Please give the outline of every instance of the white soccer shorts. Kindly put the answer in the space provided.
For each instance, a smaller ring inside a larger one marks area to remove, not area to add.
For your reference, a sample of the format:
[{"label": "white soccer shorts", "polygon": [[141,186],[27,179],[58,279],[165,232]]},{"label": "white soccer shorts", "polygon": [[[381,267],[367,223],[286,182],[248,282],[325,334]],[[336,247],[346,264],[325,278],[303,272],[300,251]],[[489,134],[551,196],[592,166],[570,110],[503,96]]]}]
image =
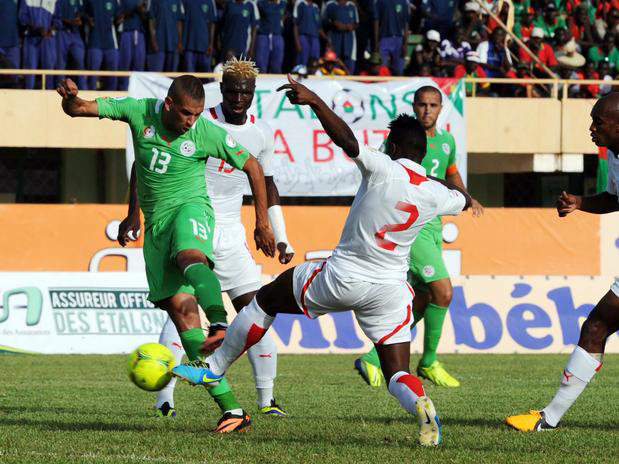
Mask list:
[{"label": "white soccer shorts", "polygon": [[619,296],[619,277],[616,277],[614,282],[611,286],[610,289],[618,298]]},{"label": "white soccer shorts", "polygon": [[221,285],[222,291],[226,292],[231,300],[250,292],[256,291],[262,286],[260,270],[253,258],[247,245],[244,226],[239,223],[230,225],[215,226],[214,232],[213,243],[215,264],[214,271]]},{"label": "white soccer shorts", "polygon": [[414,293],[411,287],[405,282],[395,284],[375,283],[358,280],[348,277],[343,278],[329,261],[307,262],[296,267],[293,276],[293,292],[298,305],[309,318],[315,318],[324,314],[341,311],[353,310],[359,325],[367,337],[375,344],[393,344],[411,341],[410,327],[413,321],[412,312],[412,302]]}]

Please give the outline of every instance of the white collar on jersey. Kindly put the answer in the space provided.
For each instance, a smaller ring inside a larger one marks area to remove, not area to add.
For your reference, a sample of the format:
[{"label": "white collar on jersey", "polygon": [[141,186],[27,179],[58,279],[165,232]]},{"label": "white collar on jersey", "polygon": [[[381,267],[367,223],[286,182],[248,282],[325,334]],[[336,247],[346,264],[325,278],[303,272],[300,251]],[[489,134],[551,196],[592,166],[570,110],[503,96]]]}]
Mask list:
[{"label": "white collar on jersey", "polygon": [[427,176],[426,169],[421,165],[407,158],[401,158],[396,160],[396,162],[411,170],[415,171],[416,173],[425,177]]},{"label": "white collar on jersey", "polygon": [[248,111],[246,114],[246,120],[244,124],[239,125],[228,123],[225,118],[222,108],[222,104],[220,103],[214,107],[211,107],[205,110],[203,114],[207,115],[207,119],[216,120],[220,122],[228,124],[232,126],[239,127],[244,127],[248,125],[255,124],[256,120],[255,115],[251,114]]}]

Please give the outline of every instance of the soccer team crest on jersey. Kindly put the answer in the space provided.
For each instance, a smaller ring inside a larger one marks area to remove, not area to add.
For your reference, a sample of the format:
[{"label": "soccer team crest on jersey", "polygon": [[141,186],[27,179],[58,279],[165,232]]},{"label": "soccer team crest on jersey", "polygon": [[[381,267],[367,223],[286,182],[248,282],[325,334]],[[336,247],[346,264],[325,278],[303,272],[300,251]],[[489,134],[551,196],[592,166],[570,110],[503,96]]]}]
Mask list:
[{"label": "soccer team crest on jersey", "polygon": [[195,144],[191,141],[186,141],[181,144],[180,149],[182,155],[187,157],[191,156],[195,153],[196,149]]},{"label": "soccer team crest on jersey", "polygon": [[143,133],[144,138],[148,139],[153,137],[155,134],[155,128],[152,124],[151,126],[145,127],[144,126]]},{"label": "soccer team crest on jersey", "polygon": [[449,154],[450,150],[450,148],[449,144],[445,143],[442,144],[442,149],[445,154]]},{"label": "soccer team crest on jersey", "polygon": [[236,141],[234,140],[230,134],[227,134],[225,138],[225,142],[228,147],[233,148],[237,145]]},{"label": "soccer team crest on jersey", "polygon": [[435,270],[434,266],[430,265],[427,265],[423,267],[422,272],[425,277],[431,277],[435,274]]}]

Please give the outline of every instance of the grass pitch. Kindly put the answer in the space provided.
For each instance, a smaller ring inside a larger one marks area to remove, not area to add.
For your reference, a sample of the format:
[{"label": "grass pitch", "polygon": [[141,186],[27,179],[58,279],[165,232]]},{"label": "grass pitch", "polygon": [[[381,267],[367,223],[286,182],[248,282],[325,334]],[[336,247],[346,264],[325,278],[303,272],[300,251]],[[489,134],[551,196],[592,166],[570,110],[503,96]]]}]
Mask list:
[{"label": "grass pitch", "polygon": [[427,386],[428,395],[433,399],[444,425],[444,444],[435,450],[418,447],[416,420],[407,415],[385,388],[373,389],[365,385],[352,368],[354,355],[280,355],[277,399],[291,415],[285,419],[257,416],[251,369],[245,356],[231,368],[228,377],[241,403],[252,414],[253,426],[250,433],[221,435],[210,433],[219,416],[217,408],[202,388],[178,384],[176,396],[177,418],[171,419],[154,418],[152,408],[155,395],[139,390],[126,378],[126,356],[56,356],[0,355],[0,463],[207,463],[399,463],[403,462],[478,463],[585,463],[617,462],[619,455],[619,355],[607,355],[603,368],[564,419],[560,431],[525,434],[503,426],[505,416],[545,405],[553,396],[568,355],[444,355],[440,358],[463,385],[456,390]]}]

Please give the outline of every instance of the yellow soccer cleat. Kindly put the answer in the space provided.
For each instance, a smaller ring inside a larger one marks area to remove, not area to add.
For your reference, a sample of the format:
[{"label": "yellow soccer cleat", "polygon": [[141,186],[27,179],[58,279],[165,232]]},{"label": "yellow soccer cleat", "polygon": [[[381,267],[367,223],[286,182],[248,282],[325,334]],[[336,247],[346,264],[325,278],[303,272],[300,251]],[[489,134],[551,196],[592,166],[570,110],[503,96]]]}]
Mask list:
[{"label": "yellow soccer cleat", "polygon": [[506,419],[506,424],[517,430],[524,432],[541,431],[554,430],[558,428],[559,424],[553,427],[546,422],[544,411],[531,410],[528,414],[521,415],[509,416]]},{"label": "yellow soccer cleat", "polygon": [[442,441],[442,425],[431,400],[426,396],[422,396],[417,399],[416,406],[416,410],[419,426],[419,443],[423,446],[438,446]]},{"label": "yellow soccer cleat", "polygon": [[354,366],[359,374],[367,384],[373,387],[379,387],[383,384],[384,378],[381,368],[377,367],[361,358],[355,359]]},{"label": "yellow soccer cleat", "polygon": [[439,361],[435,361],[428,367],[417,366],[417,375],[422,378],[429,380],[438,386],[453,387],[459,387],[461,383],[447,372]]}]

